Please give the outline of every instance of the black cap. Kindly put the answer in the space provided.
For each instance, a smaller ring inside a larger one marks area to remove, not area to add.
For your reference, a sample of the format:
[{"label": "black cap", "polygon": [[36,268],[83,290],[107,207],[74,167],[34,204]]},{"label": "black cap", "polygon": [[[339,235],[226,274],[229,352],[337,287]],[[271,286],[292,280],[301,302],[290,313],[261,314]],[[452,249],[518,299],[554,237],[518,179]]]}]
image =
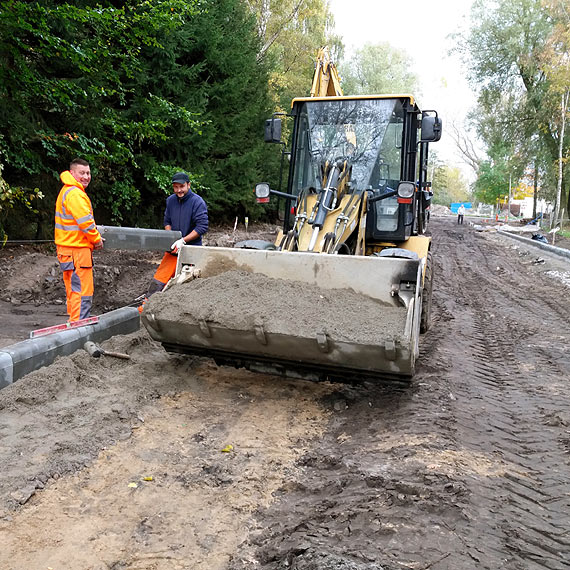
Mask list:
[{"label": "black cap", "polygon": [[172,183],[181,183],[179,184],[189,183],[190,181],[189,177],[186,173],[182,172],[178,172],[172,176]]}]

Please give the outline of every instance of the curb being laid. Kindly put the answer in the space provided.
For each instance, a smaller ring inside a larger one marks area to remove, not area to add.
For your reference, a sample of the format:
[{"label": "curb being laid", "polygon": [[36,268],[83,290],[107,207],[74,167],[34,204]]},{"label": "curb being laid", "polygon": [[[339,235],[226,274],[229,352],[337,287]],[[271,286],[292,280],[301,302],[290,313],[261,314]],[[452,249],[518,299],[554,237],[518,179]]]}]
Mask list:
[{"label": "curb being laid", "polygon": [[497,230],[500,235],[504,235],[524,243],[531,246],[541,249],[550,253],[566,258],[566,260],[570,261],[570,250],[558,247],[550,244],[546,244],[542,242],[518,235],[510,232],[504,231],[499,229]]},{"label": "curb being laid", "polygon": [[100,315],[97,323],[74,329],[66,330],[48,335],[26,340],[0,349],[0,389],[9,385],[31,372],[54,362],[56,356],[67,356],[82,348],[86,341],[101,342],[119,334],[127,334],[138,331],[140,327],[140,315],[137,307],[125,307]]}]

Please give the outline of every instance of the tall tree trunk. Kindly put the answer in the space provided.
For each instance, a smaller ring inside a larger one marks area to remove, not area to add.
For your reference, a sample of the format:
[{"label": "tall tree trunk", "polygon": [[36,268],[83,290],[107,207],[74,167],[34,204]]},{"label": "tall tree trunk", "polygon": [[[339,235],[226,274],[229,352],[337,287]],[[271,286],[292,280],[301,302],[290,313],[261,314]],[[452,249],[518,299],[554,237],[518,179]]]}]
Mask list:
[{"label": "tall tree trunk", "polygon": [[535,161],[534,175],[533,190],[533,212],[532,216],[535,220],[537,216],[537,211],[538,189],[538,163],[539,162]]},{"label": "tall tree trunk", "polygon": [[568,196],[568,200],[566,202],[566,217],[570,219],[570,189],[569,187],[566,191]]},{"label": "tall tree trunk", "polygon": [[270,39],[264,38],[264,43],[257,55],[257,61],[261,61],[267,51],[273,44],[286,27],[288,23],[296,17],[299,11],[305,0],[299,0],[290,13],[281,23],[277,31],[273,34]]},{"label": "tall tree trunk", "polygon": [[559,219],[561,202],[563,170],[563,146],[565,130],[566,115],[570,91],[567,90],[561,97],[561,128],[559,138],[558,169],[557,193],[553,224],[552,223],[553,228],[557,223]]},{"label": "tall tree trunk", "polygon": [[265,43],[267,29],[267,25],[271,15],[270,4],[270,0],[263,0],[258,18],[258,34],[260,39]]}]

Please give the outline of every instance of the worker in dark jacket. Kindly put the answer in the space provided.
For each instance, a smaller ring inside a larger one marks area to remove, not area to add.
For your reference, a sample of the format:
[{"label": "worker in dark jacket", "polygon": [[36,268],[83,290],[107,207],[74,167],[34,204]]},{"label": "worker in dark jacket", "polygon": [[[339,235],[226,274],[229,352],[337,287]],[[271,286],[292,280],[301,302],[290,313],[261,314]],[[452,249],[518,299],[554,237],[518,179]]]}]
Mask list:
[{"label": "worker in dark jacket", "polygon": [[159,267],[155,273],[148,292],[148,296],[163,289],[166,284],[175,274],[178,252],[183,245],[202,245],[202,236],[208,231],[208,215],[206,203],[202,198],[190,190],[190,180],[187,174],[183,172],[178,172],[172,177],[173,194],[167,198],[164,219],[164,226],[165,230],[181,231],[183,237],[172,244],[171,251],[165,253]]}]

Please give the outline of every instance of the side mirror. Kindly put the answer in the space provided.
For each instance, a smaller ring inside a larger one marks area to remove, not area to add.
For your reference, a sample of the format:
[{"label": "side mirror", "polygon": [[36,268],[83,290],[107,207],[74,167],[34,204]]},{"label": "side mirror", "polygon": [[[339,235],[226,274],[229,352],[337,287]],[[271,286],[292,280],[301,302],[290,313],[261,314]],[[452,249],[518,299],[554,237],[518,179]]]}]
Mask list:
[{"label": "side mirror", "polygon": [[[425,115],[425,111],[421,123],[421,142],[435,142],[440,140],[442,132],[442,121],[437,115],[433,116],[429,116]],[[434,112],[433,110],[428,112]]]},{"label": "side mirror", "polygon": [[282,127],[280,118],[273,118],[265,121],[265,131],[264,138],[265,142],[272,143],[281,143],[281,137]]},{"label": "side mirror", "polygon": [[270,187],[268,183],[258,183],[255,188],[256,199],[257,203],[268,203],[270,200]]}]

